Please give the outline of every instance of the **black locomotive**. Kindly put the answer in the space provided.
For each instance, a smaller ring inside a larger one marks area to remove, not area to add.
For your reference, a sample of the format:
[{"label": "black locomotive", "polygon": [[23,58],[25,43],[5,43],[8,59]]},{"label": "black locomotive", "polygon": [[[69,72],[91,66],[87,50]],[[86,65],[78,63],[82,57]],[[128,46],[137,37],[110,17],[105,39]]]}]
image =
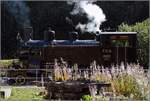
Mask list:
[{"label": "black locomotive", "polygon": [[58,40],[55,36],[55,32],[51,30],[48,31],[48,32],[44,34],[44,39],[42,40],[35,40],[29,39],[23,42],[21,45],[19,56],[21,60],[26,61],[32,67],[41,68],[41,64],[46,63],[51,63],[57,58],[62,58],[68,62],[68,64],[73,64],[77,63],[79,65],[88,65],[93,61],[95,60],[100,65],[108,66],[113,63],[114,64],[118,64],[121,62],[127,63],[128,62],[136,62],[136,37],[137,33],[135,32],[100,32],[97,34],[89,34],[91,37],[88,39],[81,39],[86,35],[84,34],[79,34],[76,32],[71,32],[67,35],[70,37],[66,40]]}]

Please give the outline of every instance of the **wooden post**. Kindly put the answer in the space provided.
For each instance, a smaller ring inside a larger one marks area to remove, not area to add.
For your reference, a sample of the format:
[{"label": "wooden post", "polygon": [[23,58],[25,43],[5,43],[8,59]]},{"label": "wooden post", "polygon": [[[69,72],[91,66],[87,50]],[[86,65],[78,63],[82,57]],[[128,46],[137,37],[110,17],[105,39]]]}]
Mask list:
[{"label": "wooden post", "polygon": [[44,82],[43,75],[42,73],[41,78],[42,87],[44,87]]},{"label": "wooden post", "polygon": [[37,79],[38,73],[37,72],[38,72],[36,68],[36,84],[37,86],[37,80],[38,78]]},{"label": "wooden post", "polygon": [[118,49],[119,47],[117,45],[117,66],[118,64]]},{"label": "wooden post", "polygon": [[126,58],[127,60],[126,56],[127,58],[126,54],[127,56],[127,50],[125,45],[125,68],[127,63],[127,62]]}]

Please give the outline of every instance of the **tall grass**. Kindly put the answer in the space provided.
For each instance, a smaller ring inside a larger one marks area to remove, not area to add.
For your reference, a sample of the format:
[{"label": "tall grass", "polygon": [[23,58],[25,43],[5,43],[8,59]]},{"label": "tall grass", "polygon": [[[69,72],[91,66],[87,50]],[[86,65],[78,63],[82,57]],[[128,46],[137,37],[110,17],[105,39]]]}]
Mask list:
[{"label": "tall grass", "polygon": [[111,83],[111,91],[117,96],[121,95],[135,99],[148,99],[150,92],[150,70],[144,70],[143,67],[138,64],[127,64],[125,67],[124,63],[121,63],[121,65],[113,65],[109,67],[105,68],[102,66],[97,65],[95,60],[89,67],[88,67],[85,69],[80,69],[77,64],[76,64],[71,67],[68,66],[67,62],[61,60],[61,62],[57,62],[57,60],[56,59],[54,66],[54,80],[57,81],[89,81],[100,82],[104,82]]}]

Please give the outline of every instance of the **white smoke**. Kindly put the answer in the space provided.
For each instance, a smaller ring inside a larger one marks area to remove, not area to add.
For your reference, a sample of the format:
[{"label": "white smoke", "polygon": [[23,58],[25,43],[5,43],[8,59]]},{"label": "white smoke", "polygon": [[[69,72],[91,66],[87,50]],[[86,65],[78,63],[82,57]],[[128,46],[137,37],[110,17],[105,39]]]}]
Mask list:
[{"label": "white smoke", "polygon": [[5,2],[6,4],[7,9],[15,18],[17,22],[18,23],[23,26],[25,27],[26,26],[30,26],[29,11],[30,11],[28,6],[26,5],[24,1],[20,0],[18,1],[7,1]]},{"label": "white smoke", "polygon": [[96,1],[92,1],[82,0],[83,1],[77,0],[75,0],[71,2],[68,2],[68,4],[75,4],[73,11],[70,13],[73,15],[78,15],[78,14],[80,15],[85,14],[87,16],[88,20],[89,21],[85,24],[83,24],[80,22],[77,24],[76,29],[79,29],[83,32],[92,32],[96,33],[97,31],[100,32],[101,30],[99,29],[101,24],[102,24],[102,22],[106,21],[106,19],[105,15],[102,10],[98,5],[94,4],[92,4]]}]

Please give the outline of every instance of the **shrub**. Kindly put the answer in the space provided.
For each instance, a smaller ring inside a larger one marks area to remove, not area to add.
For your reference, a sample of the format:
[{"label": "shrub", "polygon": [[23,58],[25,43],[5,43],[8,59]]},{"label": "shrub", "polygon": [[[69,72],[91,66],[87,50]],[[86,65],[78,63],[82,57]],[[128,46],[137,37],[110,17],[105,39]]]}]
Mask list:
[{"label": "shrub", "polygon": [[109,101],[109,97],[101,96],[94,96],[88,95],[84,95],[82,98],[83,101]]},{"label": "shrub", "polygon": [[92,99],[93,99],[91,95],[84,95],[83,97],[82,95],[82,100],[85,101],[92,101]]},{"label": "shrub", "polygon": [[150,19],[148,19],[142,22],[137,23],[134,25],[130,25],[123,23],[118,27],[118,31],[129,32],[133,32],[131,31],[136,32],[138,32],[137,37],[138,42],[137,46],[139,50],[138,52],[137,50],[138,60],[139,62],[145,66],[148,67],[149,63],[149,31],[150,23]]},{"label": "shrub", "polygon": [[119,95],[123,95],[127,97],[131,97],[129,96],[134,95],[132,96],[139,99],[140,97],[141,99],[141,95],[142,95],[138,85],[136,82],[135,78],[127,74],[122,74],[124,75],[119,75],[118,78],[116,78],[113,80],[112,81],[113,84],[115,89],[115,93]]}]

